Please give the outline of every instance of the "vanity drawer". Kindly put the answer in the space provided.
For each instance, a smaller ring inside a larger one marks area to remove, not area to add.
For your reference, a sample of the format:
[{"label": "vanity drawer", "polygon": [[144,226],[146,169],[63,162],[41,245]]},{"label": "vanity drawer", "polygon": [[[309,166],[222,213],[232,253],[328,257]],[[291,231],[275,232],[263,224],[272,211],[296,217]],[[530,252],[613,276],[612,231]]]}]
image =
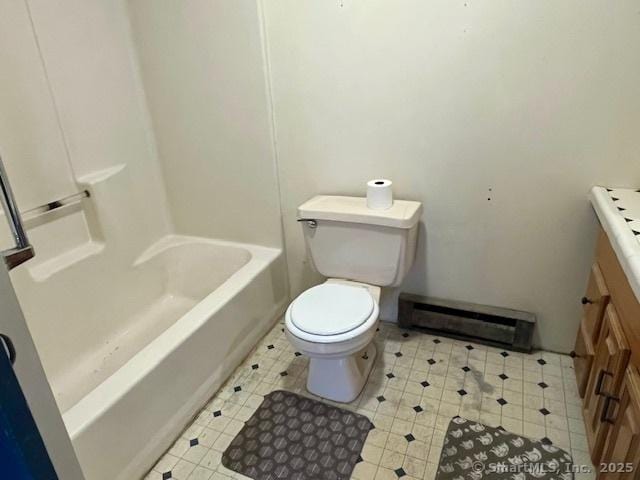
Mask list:
[{"label": "vanity drawer", "polygon": [[586,326],[586,319],[583,318],[579,327],[574,348],[574,355],[573,359],[577,385],[580,397],[584,398],[586,388],[593,360],[595,354],[594,345]]},{"label": "vanity drawer", "polygon": [[585,295],[581,300],[583,307],[586,333],[590,336],[593,344],[597,341],[600,331],[603,316],[610,299],[610,294],[598,263],[594,263],[592,266]]},{"label": "vanity drawer", "polygon": [[596,254],[597,262],[603,277],[606,282],[606,287],[611,295],[611,302],[615,303],[616,309],[619,315],[622,327],[628,342],[632,349],[632,358],[635,365],[640,367],[640,320],[640,305],[612,246],[605,232],[601,229]]},{"label": "vanity drawer", "polygon": [[574,350],[574,364],[578,389],[580,396],[584,397],[595,350],[595,346],[597,342],[601,327],[605,309],[609,303],[610,295],[603,276],[598,264],[594,263],[591,270],[585,294],[581,301],[583,305],[583,317],[577,335]]}]

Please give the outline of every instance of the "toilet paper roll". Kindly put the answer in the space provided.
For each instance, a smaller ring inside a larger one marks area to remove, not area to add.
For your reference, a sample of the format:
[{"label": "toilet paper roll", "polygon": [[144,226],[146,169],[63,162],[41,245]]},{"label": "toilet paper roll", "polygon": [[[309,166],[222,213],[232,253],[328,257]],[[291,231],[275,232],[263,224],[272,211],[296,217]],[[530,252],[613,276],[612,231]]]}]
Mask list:
[{"label": "toilet paper roll", "polygon": [[375,179],[367,182],[367,204],[368,208],[376,210],[384,210],[388,209],[393,205],[392,186],[392,181],[385,179]]}]

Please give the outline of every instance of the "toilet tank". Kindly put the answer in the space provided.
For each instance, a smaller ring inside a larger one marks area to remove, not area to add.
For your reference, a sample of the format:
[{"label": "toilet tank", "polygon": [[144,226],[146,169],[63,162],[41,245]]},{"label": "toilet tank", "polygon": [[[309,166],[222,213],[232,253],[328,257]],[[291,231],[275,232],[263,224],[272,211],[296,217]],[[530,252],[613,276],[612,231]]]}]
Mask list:
[{"label": "toilet tank", "polygon": [[422,203],[413,201],[395,200],[392,207],[386,210],[372,210],[367,207],[366,198],[341,196],[316,196],[298,207],[298,220],[302,223],[306,245],[315,269],[321,274],[330,278],[339,278],[357,281],[379,286],[396,286],[400,284],[412,265],[415,258],[417,240],[418,222],[422,209]]}]

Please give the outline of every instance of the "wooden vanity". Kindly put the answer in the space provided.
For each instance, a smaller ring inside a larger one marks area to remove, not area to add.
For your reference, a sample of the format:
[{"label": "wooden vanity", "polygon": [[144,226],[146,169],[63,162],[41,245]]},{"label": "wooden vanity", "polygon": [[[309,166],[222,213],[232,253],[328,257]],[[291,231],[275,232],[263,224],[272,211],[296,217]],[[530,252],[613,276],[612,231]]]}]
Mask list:
[{"label": "wooden vanity", "polygon": [[[576,339],[574,362],[578,388],[583,401],[583,413],[591,457],[601,479],[640,479],[640,373],[640,306],[606,233],[601,229],[585,295],[582,300],[584,311]],[[632,472],[624,472],[624,464],[632,464],[634,468]]]}]

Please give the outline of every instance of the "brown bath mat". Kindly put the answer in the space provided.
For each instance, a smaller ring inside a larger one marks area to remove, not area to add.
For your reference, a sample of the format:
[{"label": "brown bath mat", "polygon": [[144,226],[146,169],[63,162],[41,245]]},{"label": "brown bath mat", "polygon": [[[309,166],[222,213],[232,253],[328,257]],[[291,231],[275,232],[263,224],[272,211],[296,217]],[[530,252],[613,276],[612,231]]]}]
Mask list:
[{"label": "brown bath mat", "polygon": [[437,472],[436,480],[468,479],[473,480],[497,480],[554,479],[569,480],[574,478],[572,458],[568,453],[546,441],[536,441],[506,431],[500,428],[491,427],[456,416],[451,420],[446,434]]},{"label": "brown bath mat", "polygon": [[335,480],[349,479],[358,460],[366,438],[373,425],[366,417],[289,392],[280,390],[269,393],[223,454],[221,463],[227,468],[257,480],[291,479],[296,480],[318,479]]}]

